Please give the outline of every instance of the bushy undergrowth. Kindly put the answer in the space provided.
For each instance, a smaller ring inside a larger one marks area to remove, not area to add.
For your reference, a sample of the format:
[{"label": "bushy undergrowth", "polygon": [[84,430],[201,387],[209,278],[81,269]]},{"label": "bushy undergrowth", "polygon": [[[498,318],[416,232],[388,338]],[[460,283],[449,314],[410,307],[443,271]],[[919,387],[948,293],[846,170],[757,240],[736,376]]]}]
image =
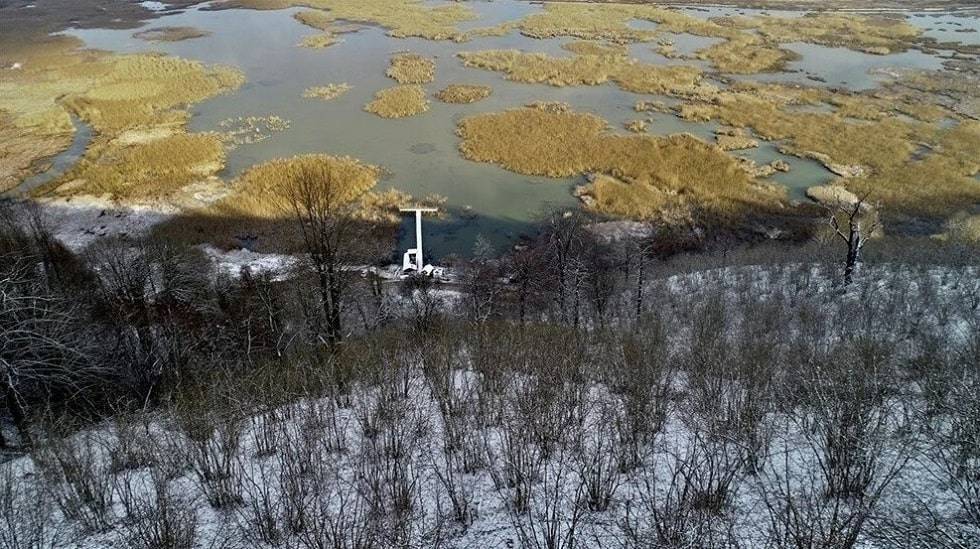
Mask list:
[{"label": "bushy undergrowth", "polygon": [[574,214],[552,216],[526,246],[501,258],[481,257],[461,264],[455,293],[418,279],[387,293],[375,279],[352,272],[342,302],[343,337],[324,344],[324,313],[311,266],[280,282],[247,271],[234,278],[218,275],[196,252],[160,244],[106,243],[80,259],[60,249],[37,224],[33,233],[4,228],[0,280],[0,357],[8,372],[6,413],[16,428],[1,431],[3,445],[20,450],[0,471],[0,547],[52,547],[68,537],[89,546],[185,547],[497,547],[893,547],[900,539],[933,546],[970,547],[980,539],[979,423],[980,291],[974,247],[950,242],[920,245],[921,258],[879,244],[849,285],[842,284],[834,249],[766,246],[722,256],[689,255],[663,262],[659,239],[602,240]]}]

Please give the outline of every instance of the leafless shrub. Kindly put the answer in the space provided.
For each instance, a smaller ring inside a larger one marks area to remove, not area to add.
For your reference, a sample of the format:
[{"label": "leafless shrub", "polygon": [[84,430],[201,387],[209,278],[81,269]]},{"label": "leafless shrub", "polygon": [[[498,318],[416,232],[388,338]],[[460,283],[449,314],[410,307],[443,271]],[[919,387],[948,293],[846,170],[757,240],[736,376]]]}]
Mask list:
[{"label": "leafless shrub", "polygon": [[154,461],[152,424],[147,414],[119,412],[113,416],[113,433],[108,450],[111,470],[116,473],[127,470],[138,469],[152,465]]},{"label": "leafless shrub", "polygon": [[584,490],[584,502],[590,511],[603,512],[608,510],[617,491],[623,480],[620,458],[623,454],[623,441],[620,437],[621,431],[616,427],[617,411],[615,402],[600,400],[589,415],[589,419],[582,425],[582,429],[574,435],[574,466]]},{"label": "leafless shrub", "polygon": [[514,506],[508,506],[508,514],[515,529],[522,547],[540,549],[572,549],[580,542],[576,534],[587,509],[585,481],[576,475],[572,453],[563,447],[556,449],[551,458],[540,465],[539,481],[531,485],[524,510]]},{"label": "leafless shrub", "polygon": [[616,436],[624,443],[620,446],[619,467],[624,472],[630,471],[639,465],[658,434],[662,431],[668,418],[674,371],[668,367],[666,335],[663,325],[657,317],[649,317],[639,325],[636,334],[623,334],[612,341],[613,347],[605,353],[608,359],[607,386],[619,402],[617,417],[612,418],[617,431]]},{"label": "leafless shrub", "polygon": [[285,533],[285,504],[282,493],[278,488],[276,466],[271,460],[257,459],[245,459],[241,464],[242,472],[242,505],[236,506],[235,511],[243,538],[256,546],[263,544],[276,545],[283,540]]},{"label": "leafless shrub", "polygon": [[190,549],[194,548],[199,516],[192,501],[175,493],[170,486],[165,474],[154,468],[150,468],[148,481],[139,492],[131,514],[124,526],[130,546],[136,549]]},{"label": "leafless shrub", "polygon": [[334,468],[326,463],[322,463],[314,476],[310,477],[311,486],[304,528],[295,534],[300,547],[304,549],[371,549],[381,544],[377,519],[367,499],[361,496],[358,483],[345,478]]},{"label": "leafless shrub", "polygon": [[428,440],[429,428],[427,415],[417,405],[415,400],[404,395],[395,378],[383,383],[376,395],[362,395],[360,407],[356,411],[361,430],[360,446],[357,457],[356,476],[362,497],[366,498],[371,514],[382,521],[382,532],[390,544],[406,543],[413,536],[413,530],[424,511],[419,505],[422,468],[418,456],[420,445]]},{"label": "leafless shrub", "polygon": [[980,336],[975,336],[962,345],[947,347],[946,351],[962,359],[965,367],[948,367],[943,370],[945,379],[934,388],[937,392],[933,397],[934,413],[927,430],[928,446],[925,457],[936,480],[947,488],[956,499],[960,507],[959,520],[980,530],[980,404],[976,396],[980,390],[980,371],[974,366],[980,363]]},{"label": "leafless shrub", "polygon": [[256,449],[257,456],[262,457],[266,457],[272,455],[276,452],[279,442],[279,437],[281,433],[280,424],[284,421],[283,411],[274,407],[254,414],[250,418],[251,429]]},{"label": "leafless shrub", "polygon": [[820,441],[815,441],[817,448],[817,464],[824,478],[826,495],[831,498],[862,498],[874,489],[874,483],[891,479],[907,458],[901,457],[893,461],[886,459],[885,453],[897,419],[892,408],[894,404],[888,402],[885,372],[887,350],[874,342],[858,341],[852,353],[846,353],[829,365],[819,366],[814,369],[810,387],[812,429]]},{"label": "leafless shrub", "polygon": [[182,458],[189,466],[196,484],[210,505],[217,509],[232,507],[242,502],[242,474],[238,455],[242,432],[242,421],[230,412],[221,408],[209,409],[192,406],[184,409],[178,408],[177,416],[182,436],[176,439]]},{"label": "leafless shrub", "polygon": [[102,531],[109,527],[113,519],[112,509],[113,477],[103,445],[90,431],[70,436],[60,436],[53,433],[45,437],[37,446],[33,454],[34,461],[48,491],[65,517],[78,523],[86,531]]},{"label": "leafless shrub", "polygon": [[54,522],[54,503],[46,492],[32,479],[23,477],[20,469],[12,464],[0,465],[0,549],[57,549],[67,540],[62,527]]}]

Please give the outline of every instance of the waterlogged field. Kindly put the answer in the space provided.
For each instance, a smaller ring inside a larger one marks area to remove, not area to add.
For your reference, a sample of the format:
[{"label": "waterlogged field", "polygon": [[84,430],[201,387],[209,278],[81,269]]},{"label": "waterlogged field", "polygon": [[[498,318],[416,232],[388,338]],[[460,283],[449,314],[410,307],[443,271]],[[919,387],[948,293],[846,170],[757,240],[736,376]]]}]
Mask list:
[{"label": "waterlogged field", "polygon": [[[733,8],[675,8],[630,4],[535,4],[513,0],[450,3],[404,0],[339,1],[240,0],[166,12],[136,28],[74,28],[0,54],[0,134],[5,136],[0,166],[5,185],[51,198],[95,194],[124,202],[158,200],[200,214],[268,218],[275,198],[255,177],[291,165],[278,160],[316,153],[372,167],[372,204],[403,199],[384,192],[395,190],[420,198],[440,195],[451,214],[433,223],[428,244],[436,254],[469,253],[478,233],[501,245],[513,240],[541,211],[582,206],[613,217],[690,224],[711,231],[748,228],[765,234],[768,218],[815,219],[814,208],[800,207],[808,187],[833,183],[880,200],[887,230],[938,234],[978,213],[980,156],[980,20],[969,12],[847,15]],[[237,231],[262,248],[275,247],[259,225]],[[224,230],[221,245],[236,245]],[[82,46],[104,53],[72,53]]]}]

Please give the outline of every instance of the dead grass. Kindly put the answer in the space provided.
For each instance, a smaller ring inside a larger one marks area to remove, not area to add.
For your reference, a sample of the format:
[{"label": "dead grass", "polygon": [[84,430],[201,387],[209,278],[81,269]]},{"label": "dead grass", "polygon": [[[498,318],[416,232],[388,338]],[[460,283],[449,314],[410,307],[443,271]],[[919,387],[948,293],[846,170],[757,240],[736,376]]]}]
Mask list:
[{"label": "dead grass", "polygon": [[211,32],[191,27],[182,26],[176,27],[166,26],[153,28],[138,32],[133,34],[133,37],[148,41],[161,42],[174,42],[187,40],[209,36]]},{"label": "dead grass", "polygon": [[386,75],[401,84],[420,84],[431,83],[435,78],[435,64],[432,60],[413,53],[404,53],[395,55],[391,60],[389,69],[386,71]]},{"label": "dead grass", "polygon": [[323,49],[334,45],[340,42],[342,40],[331,34],[322,33],[324,34],[315,34],[304,37],[299,46],[313,49]]},{"label": "dead grass", "polygon": [[627,130],[634,133],[640,133],[638,134],[646,133],[648,128],[649,123],[645,120],[639,119],[629,121],[624,125]]},{"label": "dead grass", "polygon": [[968,242],[976,244],[980,243],[980,215],[968,215],[964,213],[953,216],[947,224],[945,237],[956,240]]},{"label": "dead grass", "polygon": [[428,7],[420,0],[235,0],[234,5],[257,9],[278,9],[299,6],[323,10],[322,15],[304,16],[307,20],[300,20],[305,24],[324,26],[338,20],[379,25],[389,29],[389,35],[396,37],[417,37],[435,40],[465,40],[467,35],[456,28],[458,23],[475,20],[477,16],[471,9],[460,3],[453,3],[435,7]]},{"label": "dead grass", "polygon": [[[905,215],[939,218],[948,216],[969,204],[980,202],[980,186],[973,177],[980,168],[980,121],[962,122],[950,129],[942,130],[936,125],[904,119],[889,111],[880,110],[881,103],[864,97],[834,96],[827,100],[838,105],[838,112],[826,113],[791,112],[786,107],[830,92],[796,92],[773,86],[744,86],[732,92],[721,93],[714,102],[684,105],[680,111],[683,116],[704,120],[715,119],[734,126],[752,128],[760,137],[783,142],[782,148],[790,153],[819,160],[836,173],[846,176],[841,183],[859,195],[868,193],[884,205],[883,215],[886,220]],[[867,120],[859,121],[847,117],[855,115]]]},{"label": "dead grass", "polygon": [[580,55],[603,55],[624,56],[628,55],[628,49],[625,45],[605,42],[601,42],[589,40],[580,40],[563,44],[562,48],[570,52]]},{"label": "dead grass", "polygon": [[156,236],[191,244],[210,243],[225,247],[239,247],[242,237],[258,238],[258,249],[263,250],[290,251],[298,246],[298,234],[289,214],[287,200],[289,189],[300,173],[321,172],[325,181],[329,177],[336,181],[343,181],[348,185],[338,197],[342,201],[358,201],[358,215],[366,220],[394,225],[398,220],[397,207],[412,200],[407,194],[394,190],[377,193],[372,190],[381,175],[381,169],[353,158],[323,155],[306,155],[266,162],[251,168],[230,184],[234,192],[210,205],[188,211],[177,218],[158,227],[155,232]]},{"label": "dead grass", "polygon": [[378,91],[374,99],[364,107],[366,111],[373,113],[384,118],[402,118],[417,115],[428,111],[429,103],[424,89],[418,85],[402,85]]},{"label": "dead grass", "polygon": [[224,166],[225,148],[222,137],[217,134],[188,134],[180,133],[157,139],[129,145],[100,144],[94,145],[84,158],[58,181],[43,187],[36,192],[40,195],[51,196],[70,196],[76,194],[107,195],[115,199],[126,200],[164,197],[193,182],[204,180],[218,172]]},{"label": "dead grass", "polygon": [[756,31],[769,42],[782,43],[800,41],[830,46],[843,47],[878,54],[884,54],[904,51],[909,48],[922,32],[919,28],[900,19],[885,17],[864,16],[855,14],[835,14],[831,12],[818,12],[795,18],[785,18],[769,16],[761,17],[740,17],[715,19],[720,24],[733,28]]},{"label": "dead grass", "polygon": [[489,86],[456,84],[452,84],[440,91],[436,96],[437,99],[445,103],[462,104],[467,104],[476,102],[491,96],[492,90]]},{"label": "dead grass", "polygon": [[322,86],[318,86],[307,88],[303,93],[303,97],[308,99],[331,100],[343,95],[353,88],[347,82],[338,84],[329,84]]},{"label": "dead grass", "polygon": [[485,69],[505,73],[509,80],[528,83],[542,83],[555,86],[592,85],[614,82],[622,89],[636,93],[667,94],[686,96],[709,93],[709,87],[701,84],[702,73],[696,67],[651,65],[641,63],[625,57],[612,55],[580,55],[558,58],[540,53],[526,53],[515,50],[489,50],[478,52],[462,52],[458,54],[465,66]]},{"label": "dead grass", "polygon": [[778,204],[783,195],[780,191],[756,184],[738,166],[732,158],[716,148],[688,135],[677,135],[664,138],[620,135],[608,131],[606,122],[595,115],[545,105],[465,118],[457,130],[462,139],[460,149],[465,157],[473,161],[496,163],[509,170],[524,174],[564,177],[593,172],[610,176],[599,189],[588,189],[597,210],[610,214],[646,218],[692,208],[706,208],[721,216],[736,216],[747,207],[767,208]]},{"label": "dead grass", "polygon": [[[4,127],[14,129],[18,137],[9,147],[15,153],[3,155],[2,177],[8,187],[12,178],[21,178],[37,170],[44,158],[67,147],[73,130],[69,114],[74,114],[93,127],[97,136],[85,160],[90,163],[100,163],[99,155],[107,154],[107,163],[117,164],[120,158],[130,158],[129,153],[112,144],[114,138],[127,131],[164,127],[182,131],[188,117],[187,106],[239,86],[243,80],[241,73],[229,68],[209,67],[197,62],[155,54],[113,55],[103,52],[80,50],[81,41],[61,36],[39,38],[29,43],[21,41],[6,42],[0,35],[0,49],[23,64],[23,70],[6,71],[0,86],[0,113],[4,113]],[[124,174],[139,171],[139,167],[119,168]],[[110,187],[118,186],[118,180],[106,183]],[[161,185],[169,187],[170,179]]]},{"label": "dead grass", "polygon": [[[623,43],[655,40],[660,31],[677,32],[690,32],[695,34],[710,35],[715,32],[724,32],[723,28],[708,21],[650,5],[630,4],[552,3],[546,3],[543,11],[526,17],[520,24],[521,33],[534,38],[548,38],[567,36],[590,40],[604,40],[617,43]],[[629,24],[635,19],[659,23],[658,30],[636,29]]]},{"label": "dead grass", "polygon": [[768,43],[752,35],[740,35],[740,36],[712,46],[697,52],[697,58],[711,61],[717,69],[725,73],[742,74],[748,74],[764,72],[774,72],[783,70],[788,62],[800,58],[794,52],[780,48],[776,45]]},{"label": "dead grass", "polygon": [[4,192],[17,186],[23,179],[40,170],[38,164],[42,163],[42,159],[53,156],[66,149],[71,145],[72,137],[70,133],[54,133],[43,135],[27,133],[15,126],[10,116],[0,112],[0,179],[0,192]]}]

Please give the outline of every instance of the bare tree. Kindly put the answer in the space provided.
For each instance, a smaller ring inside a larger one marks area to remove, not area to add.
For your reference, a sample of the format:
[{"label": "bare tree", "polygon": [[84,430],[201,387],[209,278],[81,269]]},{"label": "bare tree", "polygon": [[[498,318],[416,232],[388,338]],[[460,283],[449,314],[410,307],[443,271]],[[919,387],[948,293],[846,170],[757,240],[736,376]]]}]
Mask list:
[{"label": "bare tree", "polygon": [[31,441],[28,425],[31,401],[36,392],[49,394],[60,388],[79,394],[105,371],[92,361],[87,349],[92,343],[76,320],[80,315],[77,305],[65,298],[47,291],[38,281],[34,266],[28,259],[0,258],[0,263],[4,263],[0,278],[0,384],[5,404],[19,433],[22,444],[29,445]]},{"label": "bare tree", "polygon": [[873,208],[865,202],[867,195],[858,199],[855,203],[848,205],[840,204],[831,215],[830,224],[839,238],[844,241],[847,246],[847,254],[845,259],[844,280],[845,287],[850,284],[860,267],[862,260],[862,251],[867,241],[880,227],[880,222],[876,213],[877,208]]},{"label": "bare tree", "polygon": [[296,222],[300,231],[303,245],[311,267],[315,275],[324,322],[325,342],[333,348],[344,338],[343,314],[347,292],[353,277],[352,269],[365,259],[365,246],[370,232],[365,221],[357,217],[356,210],[364,191],[354,189],[333,166],[303,166],[296,176],[284,184],[280,194],[284,197],[281,206]]}]

